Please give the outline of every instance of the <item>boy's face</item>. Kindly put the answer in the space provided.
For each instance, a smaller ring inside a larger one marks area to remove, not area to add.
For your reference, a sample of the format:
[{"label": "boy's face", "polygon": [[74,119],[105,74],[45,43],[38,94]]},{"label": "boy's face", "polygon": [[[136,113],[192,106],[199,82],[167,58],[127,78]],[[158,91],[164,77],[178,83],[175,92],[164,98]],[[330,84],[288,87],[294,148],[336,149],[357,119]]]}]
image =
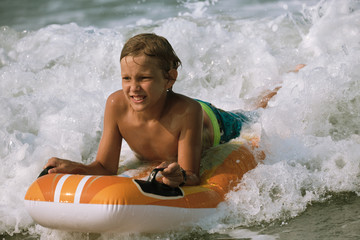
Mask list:
[{"label": "boy's face", "polygon": [[165,78],[165,75],[163,71],[159,66],[159,62],[154,58],[143,54],[138,56],[127,56],[121,59],[120,64],[121,64],[122,86],[124,93],[132,108],[136,111],[142,111],[149,107],[156,107],[160,100],[165,100],[167,90],[175,83],[175,79]]}]

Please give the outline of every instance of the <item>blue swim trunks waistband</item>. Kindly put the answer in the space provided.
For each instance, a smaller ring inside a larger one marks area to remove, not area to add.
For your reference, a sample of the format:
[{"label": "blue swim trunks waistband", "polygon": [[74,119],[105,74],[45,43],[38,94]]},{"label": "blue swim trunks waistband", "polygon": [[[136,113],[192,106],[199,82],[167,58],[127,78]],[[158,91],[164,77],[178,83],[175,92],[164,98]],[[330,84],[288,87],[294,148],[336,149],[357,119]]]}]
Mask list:
[{"label": "blue swim trunks waistband", "polygon": [[219,125],[218,120],[212,109],[209,105],[209,104],[200,100],[195,100],[199,102],[205,112],[206,112],[210,119],[212,124],[213,128],[214,135],[213,146],[219,145],[221,137],[221,134]]},{"label": "blue swim trunks waistband", "polygon": [[214,142],[213,146],[224,143],[228,142],[233,139],[239,136],[241,130],[244,123],[250,122],[249,118],[241,112],[228,112],[217,108],[210,103],[200,100],[194,99],[199,102],[209,117],[212,123],[214,130]]}]

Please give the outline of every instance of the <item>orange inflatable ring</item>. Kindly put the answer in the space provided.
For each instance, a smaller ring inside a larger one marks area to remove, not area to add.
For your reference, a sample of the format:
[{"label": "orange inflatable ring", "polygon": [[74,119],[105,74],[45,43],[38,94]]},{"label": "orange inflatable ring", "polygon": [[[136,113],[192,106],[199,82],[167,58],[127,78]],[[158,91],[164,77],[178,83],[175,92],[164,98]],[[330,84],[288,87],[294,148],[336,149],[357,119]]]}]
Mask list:
[{"label": "orange inflatable ring", "polygon": [[28,212],[35,222],[45,227],[70,231],[91,232],[158,232],[171,229],[190,224],[214,213],[218,204],[224,200],[225,194],[238,184],[243,175],[248,171],[254,168],[257,164],[253,156],[246,148],[239,146],[234,150],[219,164],[205,171],[201,177],[201,186],[186,186],[173,189],[163,188],[165,185],[158,183],[153,184],[153,180],[149,181],[137,180],[133,178],[117,176],[94,176],[63,174],[48,174],[37,179],[29,188],[25,197],[25,205]]}]

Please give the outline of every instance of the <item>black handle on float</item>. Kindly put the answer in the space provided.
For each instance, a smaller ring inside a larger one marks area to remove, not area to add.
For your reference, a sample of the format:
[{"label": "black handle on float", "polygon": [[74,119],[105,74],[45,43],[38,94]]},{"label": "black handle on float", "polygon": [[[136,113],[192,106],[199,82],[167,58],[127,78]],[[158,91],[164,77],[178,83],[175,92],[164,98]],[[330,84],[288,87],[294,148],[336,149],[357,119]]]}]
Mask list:
[{"label": "black handle on float", "polygon": [[40,174],[38,177],[39,178],[45,175],[47,175],[49,170],[55,167],[51,166],[48,166],[50,167],[45,168]]},{"label": "black handle on float", "polygon": [[143,192],[160,196],[165,197],[183,197],[184,195],[180,188],[178,187],[173,188],[163,183],[156,181],[156,177],[157,173],[164,170],[166,168],[155,168],[150,174],[147,180],[148,181],[140,180],[135,180],[135,184],[136,182],[142,190]]},{"label": "black handle on float", "polygon": [[166,168],[155,168],[150,174],[147,180],[147,182],[156,183],[156,176],[159,171],[162,171]]}]

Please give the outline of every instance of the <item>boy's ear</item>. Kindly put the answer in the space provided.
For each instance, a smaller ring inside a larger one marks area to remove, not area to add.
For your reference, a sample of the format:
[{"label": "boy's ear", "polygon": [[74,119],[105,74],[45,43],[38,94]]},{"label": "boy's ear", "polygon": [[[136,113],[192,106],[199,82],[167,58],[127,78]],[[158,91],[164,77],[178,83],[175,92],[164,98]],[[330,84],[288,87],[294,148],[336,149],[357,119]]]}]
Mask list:
[{"label": "boy's ear", "polygon": [[175,69],[171,69],[171,71],[170,69],[168,73],[169,79],[170,80],[176,81],[174,80],[176,80],[178,75],[178,71]]},{"label": "boy's ear", "polygon": [[169,69],[168,76],[168,84],[167,88],[170,89],[171,89],[177,78],[178,74],[178,73],[176,69],[171,69],[170,71]]}]

